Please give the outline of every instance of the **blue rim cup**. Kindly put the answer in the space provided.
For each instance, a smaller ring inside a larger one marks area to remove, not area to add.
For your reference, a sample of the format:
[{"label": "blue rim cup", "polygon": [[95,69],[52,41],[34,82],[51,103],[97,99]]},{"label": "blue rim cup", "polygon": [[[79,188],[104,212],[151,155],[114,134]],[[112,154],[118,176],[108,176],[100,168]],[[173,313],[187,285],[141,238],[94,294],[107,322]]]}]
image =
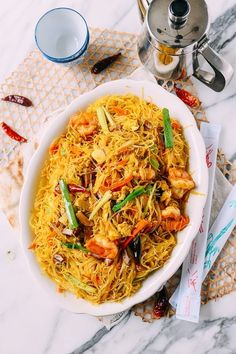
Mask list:
[{"label": "blue rim cup", "polygon": [[55,63],[67,65],[77,64],[82,61],[87,49],[89,41],[89,32],[87,24],[85,20],[81,14],[73,9],[62,7],[52,9],[44,14],[38,21],[35,28],[35,41],[38,48],[45,58]]}]

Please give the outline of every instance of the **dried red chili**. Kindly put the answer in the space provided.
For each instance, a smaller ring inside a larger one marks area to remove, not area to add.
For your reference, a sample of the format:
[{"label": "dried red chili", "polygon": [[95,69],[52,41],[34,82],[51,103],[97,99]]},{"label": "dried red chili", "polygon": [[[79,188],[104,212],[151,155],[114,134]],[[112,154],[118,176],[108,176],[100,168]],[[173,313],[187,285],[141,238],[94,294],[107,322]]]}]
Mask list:
[{"label": "dried red chili", "polygon": [[198,98],[193,95],[189,92],[183,89],[177,88],[179,87],[174,86],[174,87],[176,94],[184,103],[193,108],[194,106],[195,108],[198,107],[200,104],[200,102]]},{"label": "dried red chili", "polygon": [[2,128],[6,135],[8,135],[10,138],[19,142],[27,142],[27,139],[23,137],[16,132],[8,125],[4,122],[1,123]]},{"label": "dried red chili", "polygon": [[165,286],[164,286],[161,291],[159,291],[156,295],[153,312],[154,317],[158,319],[167,315],[170,305],[168,300],[168,296],[167,291]]},{"label": "dried red chili", "polygon": [[92,67],[91,72],[94,74],[99,74],[101,72],[114,62],[121,56],[121,52],[120,52],[116,54],[105,58],[99,61]]},{"label": "dried red chili", "polygon": [[17,95],[9,95],[1,99],[4,101],[11,102],[27,107],[33,106],[32,105],[32,101],[29,99],[23,96]]}]

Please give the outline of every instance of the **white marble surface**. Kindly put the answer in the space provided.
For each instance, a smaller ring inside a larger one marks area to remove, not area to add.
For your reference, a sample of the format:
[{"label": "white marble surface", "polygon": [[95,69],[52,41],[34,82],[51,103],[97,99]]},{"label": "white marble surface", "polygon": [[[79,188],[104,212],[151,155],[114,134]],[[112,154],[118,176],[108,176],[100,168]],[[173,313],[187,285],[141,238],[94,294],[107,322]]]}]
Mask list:
[{"label": "white marble surface", "polygon": [[[77,315],[61,310],[47,300],[47,296],[34,283],[25,264],[18,237],[10,228],[2,214],[0,214],[0,354],[48,354],[83,353],[86,347],[90,346],[100,337],[98,343],[93,345],[86,353],[107,353],[186,354],[236,354],[236,309],[235,305],[236,292],[216,302],[211,302],[202,307],[200,324],[196,325],[171,319],[164,319],[151,324],[144,323],[138,318],[132,315],[125,319],[108,333],[102,336],[106,332],[97,319],[86,315]],[[61,6],[73,7],[84,15],[90,26],[107,27],[123,31],[137,32],[141,29],[135,0],[99,0],[40,0],[2,1],[0,12],[0,82],[22,61],[27,52],[34,47],[33,32],[36,21],[45,11],[51,8]],[[225,91],[218,94],[196,82],[197,87],[200,97],[206,108],[209,119],[215,122],[221,122],[223,126],[223,133],[221,139],[221,145],[228,157],[234,160],[236,156],[235,131],[236,74],[232,81]],[[208,0],[211,22],[228,10],[234,20],[230,26],[229,16],[225,18],[222,25],[215,24],[216,31],[211,32],[215,39],[214,44],[234,67],[236,72],[235,52],[236,40],[236,0]],[[10,249],[12,258],[7,253]]]}]

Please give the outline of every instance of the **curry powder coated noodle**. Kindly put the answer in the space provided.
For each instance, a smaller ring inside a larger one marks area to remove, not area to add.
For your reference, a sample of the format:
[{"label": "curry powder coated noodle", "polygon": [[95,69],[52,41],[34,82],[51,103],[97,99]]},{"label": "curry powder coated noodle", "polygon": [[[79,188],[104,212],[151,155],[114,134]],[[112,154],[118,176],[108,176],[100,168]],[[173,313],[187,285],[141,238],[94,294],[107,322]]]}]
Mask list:
[{"label": "curry powder coated noodle", "polygon": [[[180,123],[176,120],[170,119],[167,132],[164,127],[162,110],[155,105],[131,94],[105,96],[90,105],[85,112],[79,112],[71,116],[65,133],[54,140],[49,149],[49,155],[42,170],[30,222],[34,238],[29,248],[33,251],[42,269],[57,285],[58,292],[68,291],[79,297],[96,304],[112,301],[119,301],[135,293],[141,286],[143,281],[150,273],[164,265],[176,244],[176,233],[184,228],[190,222],[188,216],[184,215],[184,208],[189,192],[195,185],[188,171],[188,160],[189,152]],[[173,146],[166,148],[164,134],[172,134]]]}]

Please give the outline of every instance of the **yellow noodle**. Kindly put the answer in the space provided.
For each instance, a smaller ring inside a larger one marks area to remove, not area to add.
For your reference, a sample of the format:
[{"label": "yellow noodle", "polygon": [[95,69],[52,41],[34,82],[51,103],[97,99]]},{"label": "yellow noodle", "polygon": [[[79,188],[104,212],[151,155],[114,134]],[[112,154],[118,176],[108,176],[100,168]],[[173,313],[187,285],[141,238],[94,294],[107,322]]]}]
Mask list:
[{"label": "yellow noodle", "polygon": [[[185,141],[182,130],[173,130],[174,138],[174,149],[163,149],[163,142],[159,133],[163,129],[162,112],[155,104],[143,100],[131,94],[125,95],[112,95],[103,97],[89,106],[86,112],[96,116],[96,109],[103,105],[111,115],[117,127],[108,133],[103,133],[100,126],[95,134],[88,139],[84,139],[81,135],[77,126],[69,124],[65,133],[54,142],[55,151],[49,155],[42,170],[30,222],[34,236],[32,248],[42,269],[56,284],[60,291],[70,291],[76,296],[90,301],[97,304],[109,301],[119,301],[135,293],[140,287],[143,281],[151,272],[162,267],[169,258],[176,243],[176,238],[174,233],[163,231],[160,226],[153,234],[141,234],[142,254],[140,266],[136,267],[129,250],[128,262],[120,248],[117,256],[109,266],[106,262],[80,250],[66,248],[62,243],[69,242],[78,242],[76,236],[67,236],[62,233],[64,228],[69,228],[64,206],[60,193],[54,193],[59,180],[63,178],[67,184],[72,183],[79,185],[85,185],[91,194],[76,193],[72,200],[74,208],[81,211],[88,217],[103,194],[102,186],[109,178],[113,181],[122,180],[132,174],[133,178],[132,183],[142,184],[145,188],[151,183],[157,182],[158,187],[169,167],[180,167],[187,170],[188,166],[188,147]],[[145,216],[144,213],[148,196],[143,194],[127,204],[118,212],[114,213],[111,209],[114,203],[123,200],[135,187],[129,183],[119,191],[114,191],[112,195],[113,202],[108,201],[95,215],[91,231],[93,236],[101,234],[112,242],[117,241],[122,243],[132,232],[140,219],[155,220],[160,220],[161,210],[164,206],[160,201],[152,200]],[[162,174],[157,172],[154,180],[150,181],[147,176],[147,169],[151,169],[150,162],[151,155],[155,157],[163,168]],[[93,158],[91,154],[96,149],[101,149],[105,155],[105,162],[99,165]],[[55,262],[55,256],[61,255],[62,262]],[[120,154],[118,149],[128,149],[124,154]],[[80,236],[83,240],[83,229],[80,224]],[[175,202],[182,208],[182,201]],[[79,113],[77,119],[82,119]],[[123,165],[121,159],[126,159]]]}]

